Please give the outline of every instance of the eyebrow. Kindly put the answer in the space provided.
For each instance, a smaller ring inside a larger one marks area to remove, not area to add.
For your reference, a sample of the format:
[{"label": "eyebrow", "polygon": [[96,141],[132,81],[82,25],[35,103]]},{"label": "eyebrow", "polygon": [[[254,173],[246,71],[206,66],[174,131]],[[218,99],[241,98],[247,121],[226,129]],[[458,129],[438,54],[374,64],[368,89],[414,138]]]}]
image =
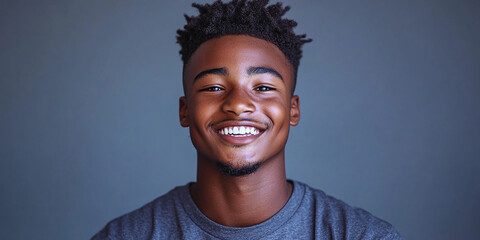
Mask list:
[{"label": "eyebrow", "polygon": [[197,80],[202,77],[206,75],[212,74],[217,75],[224,75],[224,76],[228,74],[227,70],[224,68],[213,68],[215,69],[210,69],[203,71],[196,75],[193,81],[195,82]]},{"label": "eyebrow", "polygon": [[262,74],[266,73],[271,74],[279,78],[283,81],[283,78],[281,74],[275,70],[271,68],[265,67],[250,67],[247,71],[248,75],[258,74]]},{"label": "eyebrow", "polygon": [[[247,70],[247,74],[250,75],[259,74],[263,74],[268,73],[266,74],[271,74],[279,78],[283,81],[283,78],[281,74],[277,71],[271,68],[265,67],[251,67]],[[228,75],[228,71],[224,68],[214,68],[212,69],[208,69],[201,72],[194,77],[194,82],[206,75],[212,74],[215,75],[221,75],[225,76]]]}]

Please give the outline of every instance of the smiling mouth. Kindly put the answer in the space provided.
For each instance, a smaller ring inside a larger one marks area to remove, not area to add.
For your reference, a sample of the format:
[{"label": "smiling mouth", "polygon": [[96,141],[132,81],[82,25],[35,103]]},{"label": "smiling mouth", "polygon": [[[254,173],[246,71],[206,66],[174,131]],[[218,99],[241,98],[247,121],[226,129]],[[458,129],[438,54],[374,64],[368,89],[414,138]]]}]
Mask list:
[{"label": "smiling mouth", "polygon": [[232,127],[227,127],[221,128],[218,132],[220,135],[236,137],[244,137],[255,136],[261,133],[261,130],[254,127],[248,126],[236,126]]},{"label": "smiling mouth", "polygon": [[267,131],[270,126],[269,123],[265,123],[257,120],[251,119],[227,119],[218,122],[214,122],[210,125],[214,130],[217,135],[222,139],[224,143],[230,144],[237,147],[246,145],[251,143],[255,141],[259,138]]}]

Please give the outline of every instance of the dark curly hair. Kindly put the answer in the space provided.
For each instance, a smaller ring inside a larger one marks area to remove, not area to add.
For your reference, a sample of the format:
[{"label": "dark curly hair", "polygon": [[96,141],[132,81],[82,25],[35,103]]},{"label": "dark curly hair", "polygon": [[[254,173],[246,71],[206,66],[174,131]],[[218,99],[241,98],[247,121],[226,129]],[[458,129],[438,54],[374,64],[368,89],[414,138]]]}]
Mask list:
[{"label": "dark curly hair", "polygon": [[306,34],[296,35],[292,29],[298,24],[293,20],[281,18],[290,8],[289,6],[282,7],[282,2],[267,6],[269,0],[233,0],[228,3],[224,3],[220,0],[213,2],[215,3],[202,5],[197,3],[191,5],[199,10],[199,15],[190,17],[185,15],[187,23],[183,29],[177,30],[177,42],[181,47],[180,53],[185,66],[196,49],[203,43],[213,38],[220,37],[226,35],[248,35],[265,40],[274,44],[283,52],[293,67],[295,79],[297,74],[298,67],[302,52],[301,48],[304,43],[311,42],[311,39],[306,39]]}]

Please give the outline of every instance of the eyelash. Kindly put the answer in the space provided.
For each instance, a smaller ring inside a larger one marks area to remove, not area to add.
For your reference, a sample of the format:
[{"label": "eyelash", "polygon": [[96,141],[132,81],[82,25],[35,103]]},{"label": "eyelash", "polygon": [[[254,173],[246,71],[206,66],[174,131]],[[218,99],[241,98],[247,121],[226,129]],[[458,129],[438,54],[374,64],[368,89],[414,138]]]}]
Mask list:
[{"label": "eyelash", "polygon": [[[210,92],[214,92],[224,90],[221,87],[217,86],[212,86],[199,90],[201,91]],[[259,87],[255,87],[254,90],[257,91],[263,92],[276,90],[275,88],[267,86],[257,86]]]},{"label": "eyelash", "polygon": [[206,88],[200,90],[202,91],[210,92],[221,91],[222,89],[222,88],[218,86],[213,86],[209,87]]},{"label": "eyelash", "polygon": [[254,90],[259,91],[270,91],[275,90],[275,88],[267,86],[261,86],[254,88]]}]

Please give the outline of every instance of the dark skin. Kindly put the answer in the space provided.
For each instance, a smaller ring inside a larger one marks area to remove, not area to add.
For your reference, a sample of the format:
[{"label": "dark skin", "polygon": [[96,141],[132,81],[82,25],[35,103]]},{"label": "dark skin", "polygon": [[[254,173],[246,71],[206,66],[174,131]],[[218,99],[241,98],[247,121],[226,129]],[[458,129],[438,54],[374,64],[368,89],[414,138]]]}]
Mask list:
[{"label": "dark skin", "polygon": [[[197,151],[197,182],[190,187],[191,196],[198,207],[209,219],[226,226],[237,227],[253,226],[270,218],[284,206],[292,193],[293,187],[286,179],[285,168],[285,147],[290,127],[298,124],[300,116],[298,96],[292,94],[294,79],[293,68],[283,53],[273,44],[261,39],[243,35],[228,35],[205,42],[196,50],[185,67],[184,76],[185,96],[180,98],[180,122],[183,127],[189,127],[191,139]],[[256,164],[260,166],[254,173],[242,176],[229,176],[218,170],[218,162],[238,170]]]}]

